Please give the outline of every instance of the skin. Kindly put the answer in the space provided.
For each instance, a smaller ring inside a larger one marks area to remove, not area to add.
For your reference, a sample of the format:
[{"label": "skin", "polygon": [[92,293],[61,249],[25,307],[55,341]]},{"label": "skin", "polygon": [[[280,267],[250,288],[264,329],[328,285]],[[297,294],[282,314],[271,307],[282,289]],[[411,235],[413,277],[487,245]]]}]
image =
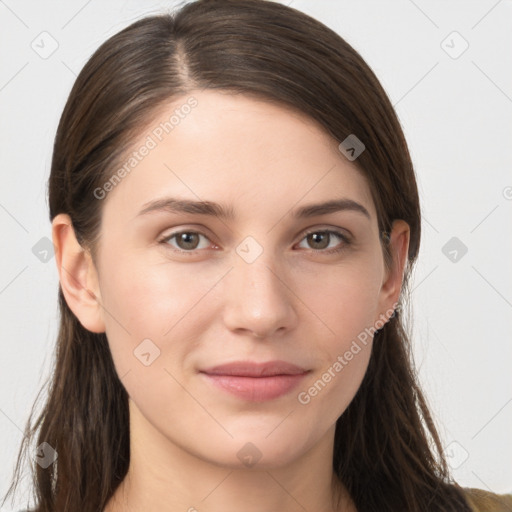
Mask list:
[{"label": "skin", "polygon": [[[57,215],[52,224],[60,280],[67,303],[86,330],[106,332],[116,369],[130,397],[131,462],[129,472],[105,510],[109,512],[132,511],[313,511],[356,510],[342,483],[332,473],[332,459],[335,423],[355,395],[367,368],[372,344],[372,338],[308,404],[300,404],[297,394],[311,387],[350,347],[359,334],[393,311],[400,293],[409,240],[409,226],[401,219],[394,222],[390,240],[394,262],[391,268],[385,268],[375,209],[367,182],[361,172],[337,150],[338,142],[323,131],[315,121],[290,109],[246,96],[210,91],[195,91],[166,105],[133,147],[138,149],[152,130],[193,94],[199,104],[97,205],[103,207],[100,243],[96,260],[77,243],[68,215]],[[199,369],[237,360],[269,361],[278,359],[288,361],[310,370],[303,383],[289,394],[264,402],[247,402],[211,386],[198,373]],[[146,202],[167,196],[217,202],[234,209],[235,219],[159,211],[137,216]],[[298,207],[344,197],[364,205],[371,218],[351,209],[298,220],[290,213]],[[250,264],[235,251],[247,235],[253,237],[264,251]],[[144,339],[151,339],[161,354],[147,367],[133,353]],[[262,456],[254,466],[248,467],[236,455],[250,441]],[[311,227],[315,233],[329,228],[350,236],[350,245],[334,235],[319,242],[306,236]],[[202,233],[188,247],[176,238],[161,240],[182,230]],[[326,254],[327,249],[343,247],[341,253]]]}]

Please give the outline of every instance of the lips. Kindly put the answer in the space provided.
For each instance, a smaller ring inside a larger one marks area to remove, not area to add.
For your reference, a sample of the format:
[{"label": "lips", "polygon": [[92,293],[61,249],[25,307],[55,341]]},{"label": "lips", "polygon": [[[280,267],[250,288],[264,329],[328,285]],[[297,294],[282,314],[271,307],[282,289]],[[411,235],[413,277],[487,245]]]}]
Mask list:
[{"label": "lips", "polygon": [[278,375],[296,375],[305,373],[308,371],[296,365],[283,361],[272,361],[263,363],[259,363],[247,361],[239,361],[217,366],[200,371],[212,375],[227,375],[234,376],[257,377],[262,377]]},{"label": "lips", "polygon": [[256,402],[261,402],[277,398],[288,393],[310,372],[296,365],[282,361],[272,361],[267,363],[244,362],[234,362],[199,371],[208,383],[241,399]]}]

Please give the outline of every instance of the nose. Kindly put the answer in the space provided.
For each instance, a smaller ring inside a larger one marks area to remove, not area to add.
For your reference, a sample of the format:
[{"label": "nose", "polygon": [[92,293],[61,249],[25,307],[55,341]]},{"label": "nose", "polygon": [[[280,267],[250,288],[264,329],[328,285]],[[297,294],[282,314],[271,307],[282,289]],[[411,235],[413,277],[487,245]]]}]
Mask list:
[{"label": "nose", "polygon": [[259,338],[269,338],[286,332],[294,328],[297,322],[296,299],[293,294],[292,289],[283,271],[278,269],[274,258],[264,252],[256,260],[249,263],[235,254],[234,267],[226,277],[224,291],[226,299],[224,305],[224,322],[227,328],[233,332],[246,333]]}]

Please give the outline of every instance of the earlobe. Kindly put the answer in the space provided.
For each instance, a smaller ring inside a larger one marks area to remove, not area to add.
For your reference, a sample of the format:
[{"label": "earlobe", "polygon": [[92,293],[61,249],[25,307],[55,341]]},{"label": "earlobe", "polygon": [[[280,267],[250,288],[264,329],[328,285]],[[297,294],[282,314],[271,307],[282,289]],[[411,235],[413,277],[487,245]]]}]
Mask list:
[{"label": "earlobe", "polygon": [[388,244],[392,259],[391,267],[385,271],[385,280],[381,286],[380,295],[380,306],[381,318],[383,314],[387,318],[391,317],[399,299],[402,286],[405,268],[407,263],[410,237],[410,227],[404,220],[394,220],[393,225]]},{"label": "earlobe", "polygon": [[70,217],[66,214],[59,214],[52,221],[52,236],[55,249],[55,257],[62,291],[69,307],[78,319],[84,328],[92,332],[99,333],[106,332],[100,300],[101,299],[98,280],[97,272],[89,252],[84,249],[77,241]]}]

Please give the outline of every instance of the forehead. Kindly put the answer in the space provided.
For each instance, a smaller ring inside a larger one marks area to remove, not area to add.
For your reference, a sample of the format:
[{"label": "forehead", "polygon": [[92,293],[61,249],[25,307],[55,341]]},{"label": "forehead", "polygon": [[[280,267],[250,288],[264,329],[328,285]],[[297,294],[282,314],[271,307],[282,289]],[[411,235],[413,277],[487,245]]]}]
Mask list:
[{"label": "forehead", "polygon": [[150,122],[142,129],[139,138],[132,146],[118,168],[124,168],[123,176],[108,192],[104,214],[113,209],[132,215],[146,202],[168,195],[233,204],[234,210],[241,215],[252,213],[249,208],[258,205],[267,209],[289,208],[293,205],[340,197],[348,197],[364,204],[374,217],[375,212],[367,182],[361,171],[340,153],[337,141],[314,120],[294,109],[245,95],[214,91],[193,91],[161,107]]}]

